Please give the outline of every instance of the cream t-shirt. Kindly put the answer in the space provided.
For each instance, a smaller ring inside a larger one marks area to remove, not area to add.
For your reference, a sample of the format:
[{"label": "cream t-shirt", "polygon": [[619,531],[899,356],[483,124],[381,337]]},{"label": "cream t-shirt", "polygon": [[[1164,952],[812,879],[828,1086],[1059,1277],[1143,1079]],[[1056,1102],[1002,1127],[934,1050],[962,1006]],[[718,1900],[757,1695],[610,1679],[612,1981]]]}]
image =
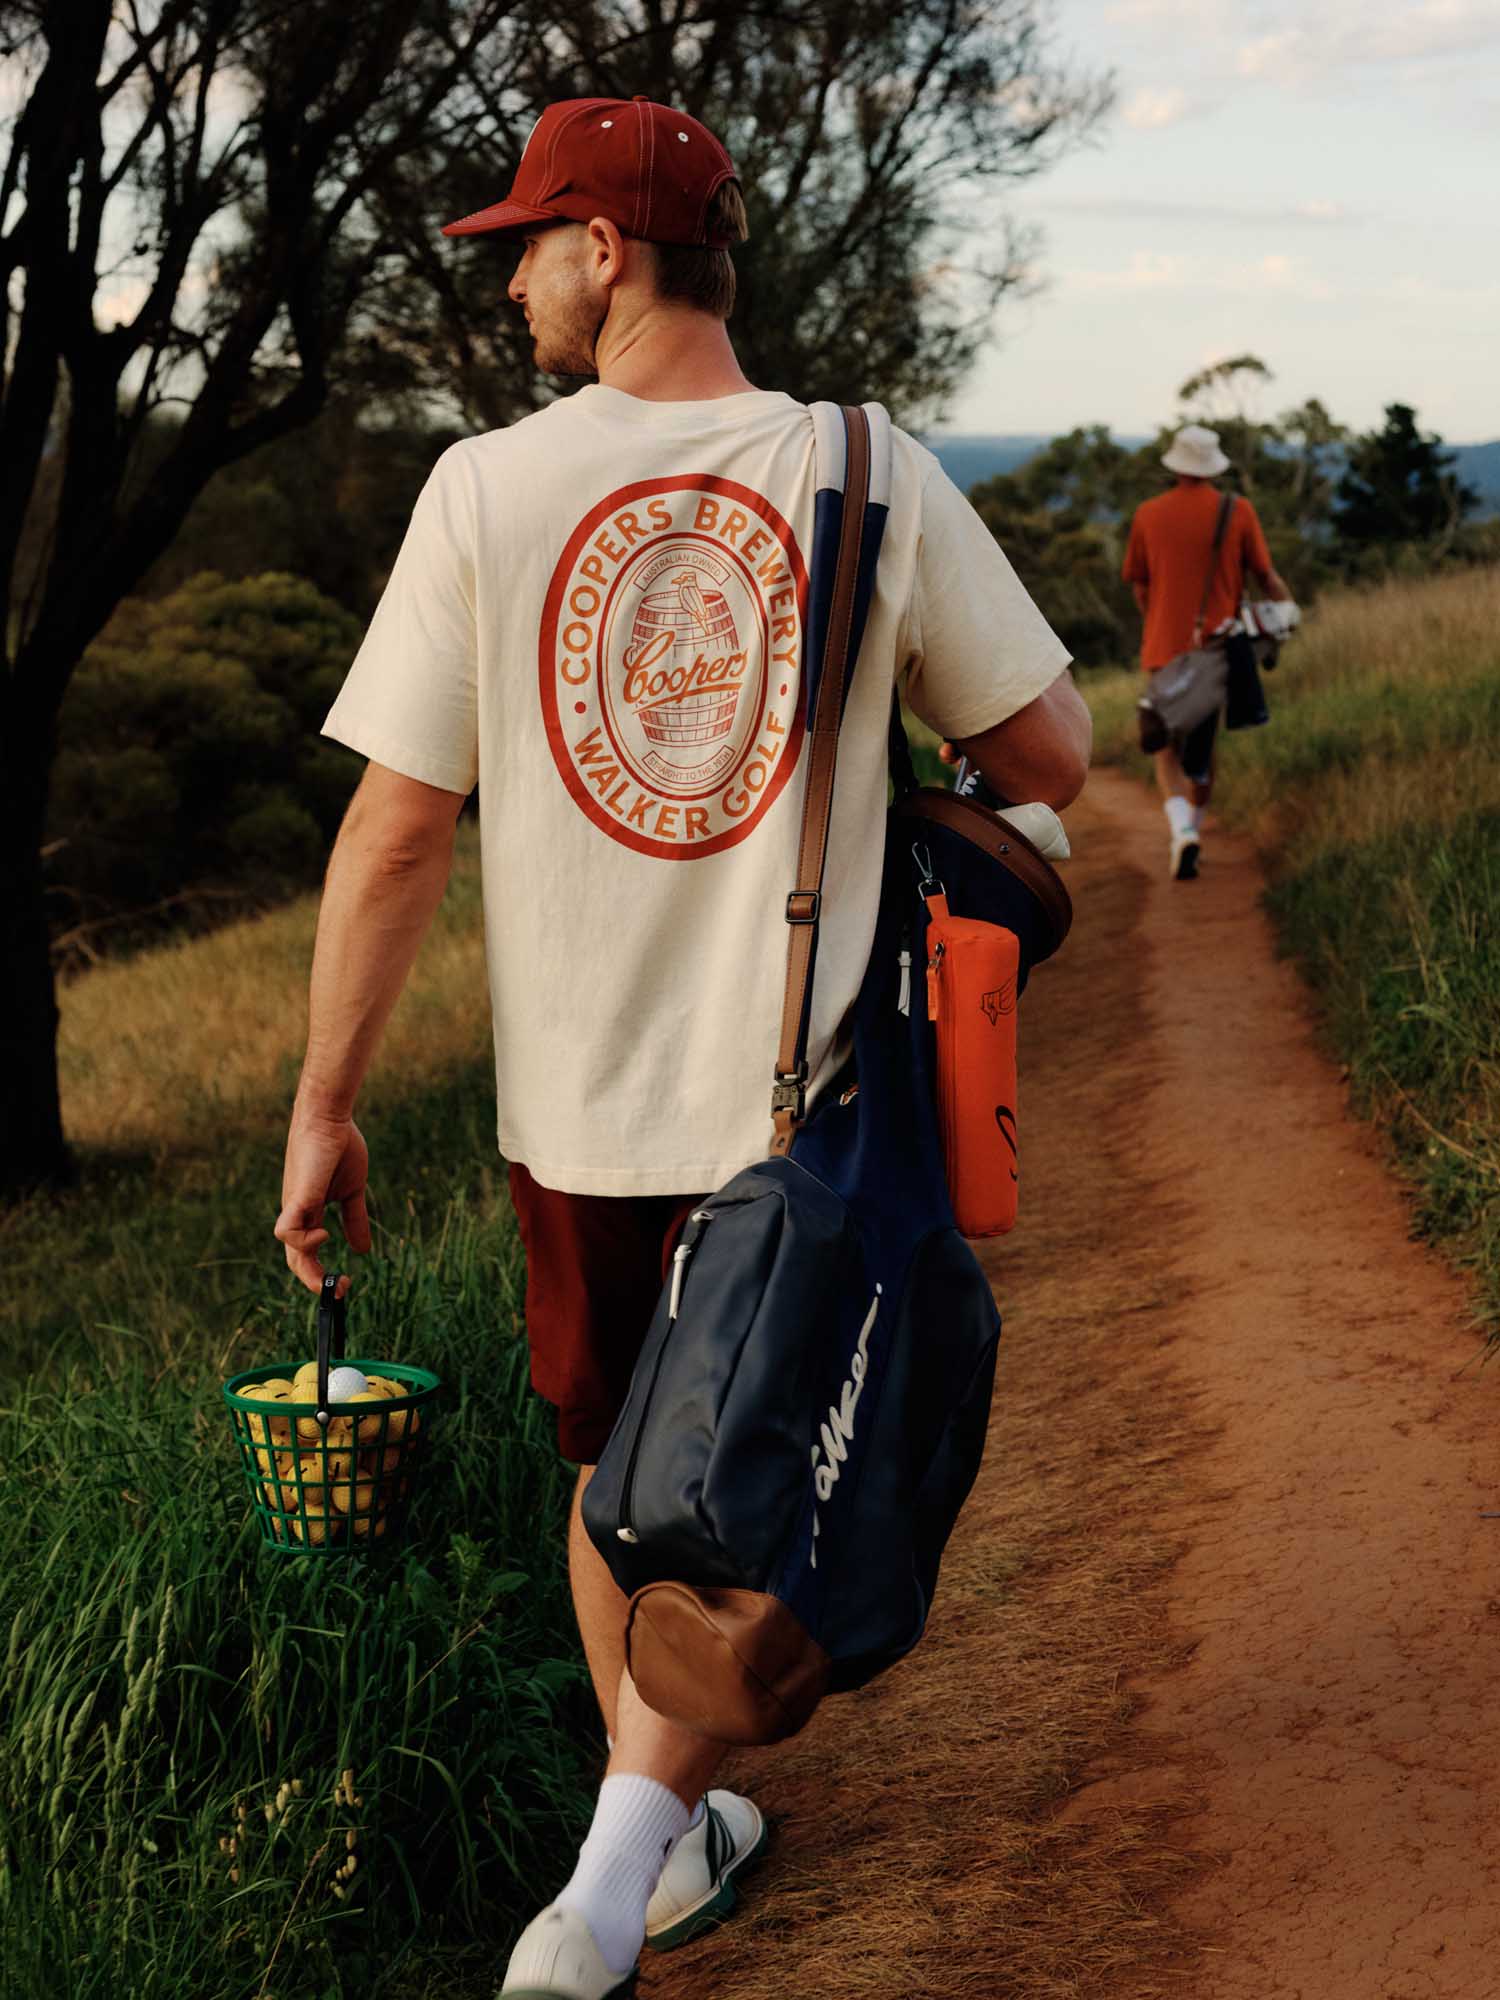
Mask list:
[{"label": "cream t-shirt", "polygon": [[[499,1148],[550,1189],[616,1195],[709,1191],[766,1152],[787,950],[784,904],[794,879],[806,767],[801,653],[814,499],[813,425],[808,409],[783,393],[754,391],[698,402],[649,402],[596,383],[513,425],[448,449],[423,489],[389,583],[323,732],[398,773],[459,794],[479,786],[484,909],[496,1055]],[[928,451],[896,430],[890,507],[878,578],[841,734],[809,1046],[812,1093],[827,1080],[838,1029],[865,972],[881,873],[889,700],[898,674],[913,711],[946,736],[965,737],[1000,723],[1039,694],[1070,660],[991,536]]]}]

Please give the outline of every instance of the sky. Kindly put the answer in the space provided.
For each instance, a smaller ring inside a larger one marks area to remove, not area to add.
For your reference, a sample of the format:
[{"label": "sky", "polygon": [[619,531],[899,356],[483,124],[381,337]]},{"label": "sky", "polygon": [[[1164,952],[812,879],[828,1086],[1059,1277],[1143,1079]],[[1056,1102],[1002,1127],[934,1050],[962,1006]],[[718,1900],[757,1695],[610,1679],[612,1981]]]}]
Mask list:
[{"label": "sky", "polygon": [[1423,425],[1457,444],[1500,438],[1500,0],[1053,0],[1054,49],[1085,69],[1114,71],[1117,102],[1089,144],[1008,198],[1009,212],[1043,230],[1036,297],[1001,304],[996,343],[949,406],[945,431],[1051,434],[1096,421],[1124,433],[1149,433],[1175,414],[1177,385],[1206,364],[1248,350],[1275,371],[1259,413],[1268,416],[1316,396],[1356,430],[1378,426],[1387,402],[1413,404]]}]

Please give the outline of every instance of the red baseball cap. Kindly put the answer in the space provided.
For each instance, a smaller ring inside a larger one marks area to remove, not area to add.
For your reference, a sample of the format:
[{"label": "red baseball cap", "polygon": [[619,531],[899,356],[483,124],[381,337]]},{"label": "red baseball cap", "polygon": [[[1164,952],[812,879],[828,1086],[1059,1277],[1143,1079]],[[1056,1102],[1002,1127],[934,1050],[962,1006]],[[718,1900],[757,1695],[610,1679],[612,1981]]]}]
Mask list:
[{"label": "red baseball cap", "polygon": [[634,99],[589,98],[559,101],[547,107],[531,128],[508,199],[444,226],[443,235],[510,234],[564,220],[586,222],[597,215],[609,219],[628,237],[659,243],[725,248],[731,239],[708,235],[705,221],[712,196],[737,173],[728,152],[702,124],[686,114],[638,95]]}]

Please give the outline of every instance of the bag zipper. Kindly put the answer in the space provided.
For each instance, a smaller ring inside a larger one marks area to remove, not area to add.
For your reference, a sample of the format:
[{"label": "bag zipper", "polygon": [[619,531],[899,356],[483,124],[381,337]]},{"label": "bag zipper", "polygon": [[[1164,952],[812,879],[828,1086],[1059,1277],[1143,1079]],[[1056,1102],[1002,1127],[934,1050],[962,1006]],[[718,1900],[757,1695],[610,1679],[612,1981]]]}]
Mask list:
[{"label": "bag zipper", "polygon": [[958,1093],[955,1046],[956,1036],[939,1032],[943,1014],[952,1007],[944,992],[944,975],[948,947],[940,939],[928,961],[928,1015],[935,1031],[940,1128],[946,1140],[956,1128]]},{"label": "bag zipper", "polygon": [[[642,1404],[622,1486],[617,1539],[631,1545],[639,1543],[639,1535],[629,1521],[636,1470],[647,1418],[659,1376],[671,1327],[678,1316],[688,1263],[705,1232],[701,1227],[698,1231],[680,1241],[673,1253],[671,1284],[669,1299],[669,1331],[659,1346],[646,1394]],[[691,1212],[689,1223],[705,1224],[712,1219],[712,1212],[706,1209]]]}]

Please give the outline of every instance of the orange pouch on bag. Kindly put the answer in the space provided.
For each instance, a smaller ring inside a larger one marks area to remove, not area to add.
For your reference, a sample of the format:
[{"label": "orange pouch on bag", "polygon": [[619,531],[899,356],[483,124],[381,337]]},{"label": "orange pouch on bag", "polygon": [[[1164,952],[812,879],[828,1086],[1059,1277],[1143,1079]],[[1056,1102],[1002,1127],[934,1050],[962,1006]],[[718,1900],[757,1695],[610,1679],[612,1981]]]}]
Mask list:
[{"label": "orange pouch on bag", "polygon": [[948,1185],[958,1228],[967,1238],[1004,1234],[1016,1224],[1018,1193],[1017,1093],[1017,1003],[1019,939],[1002,926],[951,916],[944,895],[928,898],[927,961],[928,1014],[935,1031],[938,1111]]}]

